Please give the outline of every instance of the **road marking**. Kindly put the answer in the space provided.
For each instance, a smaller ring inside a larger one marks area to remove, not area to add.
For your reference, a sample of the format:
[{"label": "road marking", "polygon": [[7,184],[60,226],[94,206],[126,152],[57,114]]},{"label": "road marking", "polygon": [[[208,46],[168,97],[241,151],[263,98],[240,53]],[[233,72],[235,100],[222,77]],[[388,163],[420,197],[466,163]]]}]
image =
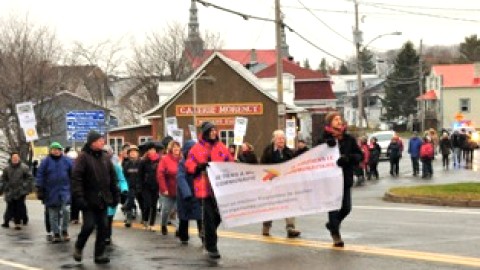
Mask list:
[{"label": "road marking", "polygon": [[[278,237],[267,237],[260,235],[241,233],[229,231],[219,231],[218,236],[232,239],[247,240],[275,244],[302,247],[321,249],[329,249],[341,252],[352,252],[372,255],[392,257],[417,260],[440,263],[469,266],[480,267],[480,258],[462,256],[438,253],[416,251],[386,248],[358,245],[348,245],[344,248],[334,248],[331,243],[304,239],[293,239]],[[132,224],[132,228],[139,229],[144,229],[143,225],[135,223]],[[114,224],[115,227],[124,227],[123,222],[115,221]],[[197,233],[196,229],[189,229],[190,234],[196,235]],[[173,227],[169,226],[169,231],[173,231]]]},{"label": "road marking", "polygon": [[420,208],[398,207],[390,207],[370,206],[353,206],[354,209],[371,210],[403,211],[406,212],[417,212],[438,213],[458,214],[475,215],[480,215],[480,211],[476,210],[468,209],[444,209],[424,208]]},{"label": "road marking", "polygon": [[10,261],[0,259],[0,265],[3,265],[12,267],[20,269],[31,270],[43,270],[40,268],[32,267],[18,263]]}]

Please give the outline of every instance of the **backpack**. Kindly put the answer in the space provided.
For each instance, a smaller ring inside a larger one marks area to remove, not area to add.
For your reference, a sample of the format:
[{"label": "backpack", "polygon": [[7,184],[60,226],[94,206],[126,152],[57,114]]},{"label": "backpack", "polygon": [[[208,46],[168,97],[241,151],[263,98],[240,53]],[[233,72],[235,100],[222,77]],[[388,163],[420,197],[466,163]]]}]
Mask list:
[{"label": "backpack", "polygon": [[434,154],[434,150],[432,144],[430,143],[425,143],[424,145],[423,143],[420,149],[420,158],[424,159],[427,158],[433,158]]}]

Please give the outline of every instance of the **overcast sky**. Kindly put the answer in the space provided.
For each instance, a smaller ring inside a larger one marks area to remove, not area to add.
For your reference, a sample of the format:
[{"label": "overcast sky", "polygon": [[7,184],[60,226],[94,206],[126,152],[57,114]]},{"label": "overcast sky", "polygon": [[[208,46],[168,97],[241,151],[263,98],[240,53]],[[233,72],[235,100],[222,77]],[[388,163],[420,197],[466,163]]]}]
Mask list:
[{"label": "overcast sky", "polygon": [[[55,29],[60,39],[66,44],[75,40],[91,43],[109,38],[141,41],[147,32],[160,31],[169,23],[178,22],[187,25],[189,16],[190,0],[85,0],[79,1],[57,0],[0,0],[0,15],[3,19],[10,14],[28,15],[30,19],[36,23],[48,25]],[[359,2],[360,15],[363,19],[360,28],[364,33],[364,44],[379,35],[396,31],[402,32],[403,36],[385,36],[371,43],[371,48],[381,51],[398,48],[407,40],[411,40],[417,47],[421,38],[426,45],[444,44],[442,45],[457,44],[463,41],[465,36],[476,34],[480,35],[480,0],[368,0]],[[352,43],[352,28],[354,24],[354,4],[352,0],[281,0],[282,10],[285,16],[285,22],[296,31],[323,49],[343,60],[354,53],[354,47]],[[240,17],[198,4],[200,28],[202,32],[206,30],[221,34],[225,49],[273,49],[275,45],[274,23],[251,20],[246,21]],[[205,0],[209,2],[245,13],[274,19],[274,0]],[[308,57],[312,66],[316,67],[323,56],[331,63],[336,60],[305,42],[295,35],[287,32],[287,41],[290,46],[290,52],[298,62]],[[303,2],[315,16],[301,6]],[[420,15],[409,14],[406,12],[424,14]],[[453,18],[438,18],[433,16]],[[334,28],[334,32],[327,27]]]}]

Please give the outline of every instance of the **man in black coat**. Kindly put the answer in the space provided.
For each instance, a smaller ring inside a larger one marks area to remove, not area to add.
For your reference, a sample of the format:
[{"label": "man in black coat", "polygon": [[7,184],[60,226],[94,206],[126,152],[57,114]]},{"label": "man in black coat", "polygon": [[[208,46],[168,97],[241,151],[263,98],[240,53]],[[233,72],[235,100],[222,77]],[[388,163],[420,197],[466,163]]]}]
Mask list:
[{"label": "man in black coat", "polygon": [[112,162],[103,151],[103,147],[105,144],[104,138],[98,132],[91,130],[87,136],[87,142],[75,162],[72,174],[72,196],[77,203],[79,208],[83,211],[83,224],[75,245],[73,257],[77,261],[81,261],[83,249],[91,233],[96,227],[96,239],[94,253],[94,262],[98,264],[105,264],[111,262],[105,252],[105,243],[107,228],[107,206],[117,206],[119,199],[119,191],[116,177]]},{"label": "man in black coat", "polygon": [[342,168],[343,174],[344,186],[342,204],[341,209],[329,212],[329,220],[325,227],[329,230],[333,240],[334,247],[343,247],[344,243],[340,234],[340,225],[345,218],[350,212],[352,207],[351,196],[351,189],[353,182],[354,169],[363,159],[363,154],[357,143],[356,139],[352,136],[346,133],[346,128],[339,113],[335,112],[331,112],[326,117],[326,125],[324,129],[323,137],[320,139],[320,143],[326,143],[330,147],[338,147],[340,152],[340,157],[337,161],[337,165]]},{"label": "man in black coat", "polygon": [[[275,130],[273,133],[272,143],[267,146],[264,150],[261,160],[261,164],[270,164],[281,163],[291,159],[295,156],[294,152],[286,146],[285,134],[284,134],[283,130]],[[286,222],[287,238],[295,238],[300,236],[301,232],[295,229],[295,220],[292,216],[292,218],[285,218]],[[264,221],[263,226],[262,234],[265,236],[270,236],[270,229],[272,225],[272,221]]]}]

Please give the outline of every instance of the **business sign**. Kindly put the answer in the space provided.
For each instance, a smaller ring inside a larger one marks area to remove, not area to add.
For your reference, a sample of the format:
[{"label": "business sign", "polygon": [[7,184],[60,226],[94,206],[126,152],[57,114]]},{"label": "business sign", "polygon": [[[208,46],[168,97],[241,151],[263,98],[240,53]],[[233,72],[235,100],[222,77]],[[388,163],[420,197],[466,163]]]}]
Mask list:
[{"label": "business sign", "polygon": [[235,104],[202,104],[194,106],[190,105],[176,105],[176,116],[182,117],[185,116],[193,116],[194,114],[197,116],[206,116],[229,115],[263,115],[263,103],[237,103]]},{"label": "business sign", "polygon": [[71,111],[67,112],[66,116],[67,134],[67,140],[72,141],[87,141],[87,135],[90,130],[94,130],[98,132],[103,135],[106,133],[105,114],[103,110],[79,110],[77,111]]},{"label": "business sign", "polygon": [[328,147],[323,144],[291,160],[280,164],[256,165],[228,162],[210,162],[207,171],[218,205],[223,224],[227,227],[233,227],[242,225],[259,223],[265,221],[312,214],[340,209],[343,195],[343,182],[342,169],[335,164],[340,155],[337,147],[333,148]]},{"label": "business sign", "polygon": [[201,126],[202,123],[207,121],[212,123],[216,126],[228,126],[230,127],[235,125],[235,118],[233,117],[197,117],[196,120],[196,126]]},{"label": "business sign", "polygon": [[28,126],[28,127],[35,126],[36,124],[36,119],[32,102],[26,102],[22,103],[16,104],[16,111],[18,116],[20,127],[24,128]]}]

